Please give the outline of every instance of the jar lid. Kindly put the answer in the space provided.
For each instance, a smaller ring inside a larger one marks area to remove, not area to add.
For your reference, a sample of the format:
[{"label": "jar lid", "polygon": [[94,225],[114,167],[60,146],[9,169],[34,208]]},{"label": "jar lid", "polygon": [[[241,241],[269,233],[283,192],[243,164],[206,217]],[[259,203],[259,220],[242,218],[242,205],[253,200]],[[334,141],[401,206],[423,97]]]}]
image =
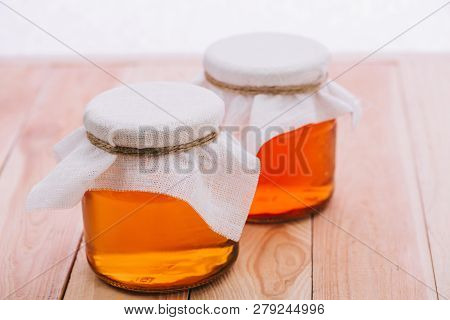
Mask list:
[{"label": "jar lid", "polygon": [[207,75],[221,82],[238,86],[282,86],[301,85],[314,83],[326,77],[330,54],[326,47],[311,39],[296,35],[277,33],[253,33],[234,36],[220,40],[212,44],[205,52],[203,64]]},{"label": "jar lid", "polygon": [[216,94],[204,88],[186,83],[172,82],[149,82],[119,87],[103,92],[88,103],[84,116],[84,125],[88,133],[92,135],[97,139],[111,146],[127,147],[139,149],[146,148],[160,148],[188,144],[203,138],[217,131],[224,114],[224,103]]}]

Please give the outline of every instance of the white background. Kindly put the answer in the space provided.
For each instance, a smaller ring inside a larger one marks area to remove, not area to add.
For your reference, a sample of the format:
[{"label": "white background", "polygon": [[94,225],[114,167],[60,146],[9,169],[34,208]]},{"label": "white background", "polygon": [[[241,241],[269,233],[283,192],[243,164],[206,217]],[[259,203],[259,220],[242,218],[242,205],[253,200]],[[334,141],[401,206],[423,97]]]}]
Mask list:
[{"label": "white background", "polygon": [[[334,52],[367,52],[377,48],[446,2],[447,0],[339,0],[322,1],[302,0],[159,0],[131,0],[123,1],[101,0],[41,0],[37,1],[15,0],[0,0],[0,56],[35,55],[74,55],[69,50],[5,7],[4,2],[83,54],[94,55],[112,55],[178,53],[201,53],[207,45],[218,38],[237,33],[257,31],[278,31],[302,34],[317,39],[325,44]],[[432,52],[450,51],[450,4],[448,6],[384,49],[383,52],[405,52],[409,51]]]}]

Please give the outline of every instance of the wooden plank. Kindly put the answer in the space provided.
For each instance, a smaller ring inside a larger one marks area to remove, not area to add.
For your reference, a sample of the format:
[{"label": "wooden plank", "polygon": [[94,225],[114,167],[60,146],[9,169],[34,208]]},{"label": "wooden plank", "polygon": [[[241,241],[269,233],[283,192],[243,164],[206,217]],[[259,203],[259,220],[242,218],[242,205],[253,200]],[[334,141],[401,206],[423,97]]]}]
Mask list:
[{"label": "wooden plank", "polygon": [[11,66],[4,64],[0,64],[0,121],[0,154],[0,172],[6,158],[14,142],[17,137],[21,127],[33,103],[38,97],[41,86],[41,82],[48,72],[48,68],[44,66],[35,67],[33,68],[27,65]]},{"label": "wooden plank", "polygon": [[[0,297],[12,299],[56,299],[62,295],[68,273],[71,267],[81,233],[81,221],[80,208],[62,211],[44,211],[29,213],[24,212],[24,203],[26,196],[32,185],[42,178],[55,164],[52,147],[56,141],[81,124],[83,106],[99,91],[111,87],[115,82],[94,68],[86,67],[71,69],[62,67],[53,69],[43,80],[42,96],[34,105],[31,114],[6,163],[0,179],[0,201],[3,209],[0,213],[0,268],[1,272],[0,285]],[[20,94],[26,95],[27,91]]]},{"label": "wooden plank", "polygon": [[226,274],[209,285],[191,290],[190,299],[311,299],[312,272],[311,265],[311,219],[307,218],[299,221],[283,224],[260,225],[246,224],[240,243],[240,250],[238,259],[232,269]]},{"label": "wooden plank", "polygon": [[[398,80],[398,65],[381,61],[363,64],[355,68],[338,81],[360,97],[366,107],[362,120],[356,129],[352,130],[348,118],[339,122],[336,191],[333,200],[323,214],[313,219],[313,299],[436,299],[432,267],[423,218],[420,198],[407,128],[402,107],[403,103]],[[332,75],[342,67],[335,66]]]},{"label": "wooden plank", "polygon": [[450,299],[450,275],[449,271],[450,261],[450,235],[449,231],[450,223],[450,125],[450,93],[449,89],[450,67],[450,55],[434,56],[420,56],[399,58],[401,69],[401,79],[403,86],[405,103],[404,110],[409,120],[410,133],[413,141],[412,145],[416,162],[416,166],[422,197],[432,255],[437,288],[441,298]]},{"label": "wooden plank", "polygon": [[[416,62],[402,66],[402,74],[398,73],[397,65],[390,60],[367,63],[351,71],[339,81],[371,105],[357,129],[352,131],[347,120],[340,121],[338,151],[337,189],[333,200],[323,216],[314,218],[312,239],[310,219],[283,225],[250,225],[246,227],[241,243],[240,257],[230,272],[210,285],[190,291],[192,299],[310,299],[312,290],[314,299],[343,298],[436,298],[432,267],[423,215],[425,211],[438,288],[444,298],[450,295],[450,282],[446,269],[450,258],[447,251],[449,240],[447,230],[449,225],[447,193],[449,189],[448,168],[448,108],[442,103],[449,94],[444,89],[448,66],[435,62],[422,66]],[[0,298],[57,298],[62,296],[81,233],[80,209],[32,213],[23,213],[23,203],[28,189],[55,165],[50,147],[65,134],[81,123],[81,115],[85,102],[100,91],[118,84],[98,70],[76,64],[67,66],[62,62],[52,66],[44,80],[35,69],[20,72],[36,72],[36,80],[29,80],[30,86],[5,96],[10,101],[30,101],[34,112],[14,116],[10,122],[19,124],[30,116],[0,176],[0,201],[3,205],[0,215]],[[186,293],[156,296],[135,295],[114,289],[97,280],[86,264],[84,252],[80,250],[67,286],[66,299],[143,299],[186,298]],[[199,60],[180,60],[163,59],[114,65],[116,75],[124,75],[127,82],[162,79],[169,80],[191,80],[199,70]],[[334,65],[333,73],[343,69],[343,64]],[[430,82],[434,84],[431,89],[422,90]],[[312,243],[314,247],[312,272],[311,255]],[[423,213],[418,184],[423,196]],[[7,134],[10,143],[16,139]],[[405,112],[411,123],[404,121]],[[31,98],[25,97],[29,90]],[[16,130],[14,125],[8,132]]]}]

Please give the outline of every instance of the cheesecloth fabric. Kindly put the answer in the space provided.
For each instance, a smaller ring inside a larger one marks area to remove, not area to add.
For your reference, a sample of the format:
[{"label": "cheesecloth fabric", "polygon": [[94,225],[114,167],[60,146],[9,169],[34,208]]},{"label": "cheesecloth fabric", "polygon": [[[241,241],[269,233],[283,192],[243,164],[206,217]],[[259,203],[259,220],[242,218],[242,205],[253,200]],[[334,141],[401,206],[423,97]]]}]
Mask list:
[{"label": "cheesecloth fabric", "polygon": [[[241,87],[254,86],[277,87],[296,86],[323,83],[316,91],[289,94],[267,94],[263,92],[255,94],[248,94],[243,90],[231,90],[212,84],[202,75],[196,79],[196,83],[214,91],[225,101],[225,116],[222,122],[223,127],[234,131],[234,135],[250,153],[256,154],[263,144],[277,135],[299,128],[305,125],[333,119],[348,113],[352,113],[354,124],[358,121],[361,112],[358,100],[344,88],[334,82],[326,82],[330,54],[324,46],[313,40],[296,35],[273,33],[252,33],[225,38],[214,43],[205,52],[203,63],[205,73],[214,79],[224,83]],[[248,134],[244,135],[244,128]]]},{"label": "cheesecloth fabric", "polygon": [[[186,201],[216,233],[235,241],[239,240],[257,184],[259,172],[259,160],[242,149],[239,143],[228,134],[219,132],[219,124],[223,117],[223,101],[210,91],[195,85],[181,83],[153,82],[111,89],[97,96],[87,105],[84,117],[84,127],[79,128],[56,145],[54,149],[60,160],[54,170],[31,190],[27,200],[27,209],[48,208],[70,208],[77,204],[87,190],[143,191],[169,195]],[[113,154],[93,145],[87,137],[87,132],[111,146],[138,148],[159,148],[190,143],[215,132],[217,136],[213,140],[186,150],[155,156],[145,154],[141,155]]]}]

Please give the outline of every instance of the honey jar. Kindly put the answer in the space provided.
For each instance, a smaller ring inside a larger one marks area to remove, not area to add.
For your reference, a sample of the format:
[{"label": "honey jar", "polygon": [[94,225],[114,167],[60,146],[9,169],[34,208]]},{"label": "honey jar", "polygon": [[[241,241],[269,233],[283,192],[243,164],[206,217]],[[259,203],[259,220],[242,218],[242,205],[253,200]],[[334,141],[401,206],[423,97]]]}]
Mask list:
[{"label": "honey jar", "polygon": [[222,127],[231,130],[249,152],[256,155],[261,161],[261,174],[254,199],[250,210],[248,222],[278,222],[301,218],[312,213],[320,211],[327,203],[333,194],[334,184],[336,132],[336,117],[352,112],[357,118],[359,108],[356,99],[344,89],[333,81],[327,81],[330,54],[323,45],[311,39],[296,35],[273,33],[255,33],[234,36],[217,41],[207,48],[203,59],[204,73],[200,83],[204,86],[213,90],[224,99],[226,111]]},{"label": "honey jar", "polygon": [[[132,191],[123,192],[104,190],[87,191],[82,200],[87,258],[91,267],[99,277],[112,285],[126,289],[141,291],[159,291],[188,288],[207,282],[223,272],[236,260],[238,252],[238,243],[214,232],[209,227],[187,202],[168,196],[155,193]],[[111,227],[110,231],[101,233]]]},{"label": "honey jar", "polygon": [[204,284],[219,276],[233,264],[238,254],[238,243],[256,187],[259,173],[259,160],[242,149],[239,143],[227,134],[219,131],[219,125],[224,113],[223,101],[214,93],[201,87],[183,83],[153,82],[115,88],[98,95],[87,105],[84,117],[84,127],[78,129],[54,148],[62,159],[56,168],[42,181],[33,188],[28,199],[28,208],[68,208],[82,201],[86,253],[89,264],[99,278],[114,286],[133,291],[154,292],[186,289]]}]

